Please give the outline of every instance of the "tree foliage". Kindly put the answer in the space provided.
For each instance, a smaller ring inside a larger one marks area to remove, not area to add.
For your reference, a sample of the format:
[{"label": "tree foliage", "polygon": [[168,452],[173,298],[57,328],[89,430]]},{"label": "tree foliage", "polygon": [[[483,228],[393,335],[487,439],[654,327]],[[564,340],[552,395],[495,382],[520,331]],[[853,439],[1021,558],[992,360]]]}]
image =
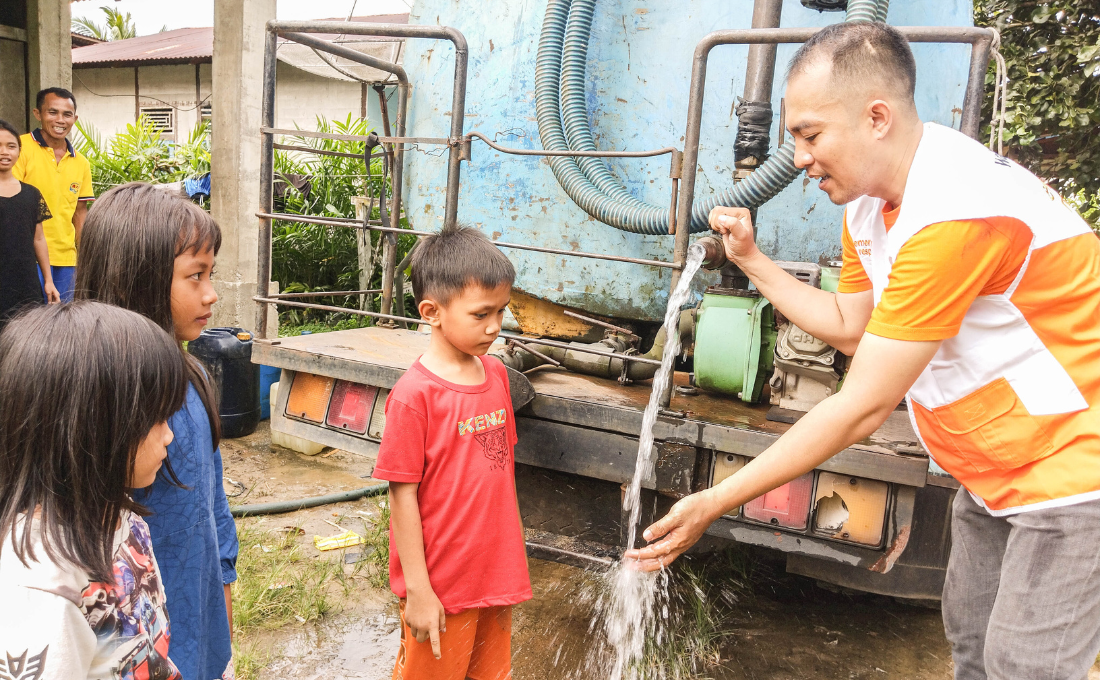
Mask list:
[{"label": "tree foliage", "polygon": [[[1100,227],[1100,0],[974,0],[975,24],[995,28],[1001,33],[1001,50],[1006,62],[1008,79],[1004,128],[1006,152],[1052,185],[1096,227]],[[992,109],[994,70],[992,63],[987,79],[987,96],[984,107],[986,139],[996,114]]]},{"label": "tree foliage", "polygon": [[102,25],[87,17],[72,18],[72,30],[79,33],[105,41],[122,40],[136,37],[138,32],[129,12],[124,13],[114,8],[105,6],[100,8],[105,15],[105,19]]},{"label": "tree foliage", "polygon": [[[322,217],[348,218],[356,215],[352,198],[365,195],[366,191],[377,198],[383,188],[381,156],[372,160],[369,179],[365,172],[362,142],[289,136],[284,141],[296,146],[357,155],[351,158],[279,150],[275,152],[275,180],[287,180],[292,177],[309,177],[309,191],[304,192],[294,187],[293,182],[285,181],[283,196],[278,199],[278,212]],[[356,290],[359,286],[359,269],[355,230],[350,228],[281,221],[275,221],[272,233],[272,279],[280,282],[284,293]],[[367,135],[374,127],[366,120],[349,115],[347,119],[330,121],[319,115],[315,127],[316,131],[348,135]],[[310,310],[287,308],[279,314],[283,324],[298,325],[327,316]],[[309,300],[317,303],[346,307],[358,307],[358,296],[334,296]],[[381,288],[381,257],[376,257],[369,277],[371,289]],[[397,259],[403,258],[416,239],[412,235],[398,238]],[[373,250],[381,250],[380,232],[371,234]],[[369,302],[372,310],[379,311],[379,296],[372,296]],[[378,219],[380,214],[375,200],[371,218]],[[387,196],[392,188],[387,181],[385,188]]]},{"label": "tree foliage", "polygon": [[205,120],[192,131],[185,143],[177,144],[163,139],[157,124],[142,114],[136,122],[126,126],[125,130],[104,141],[101,134],[91,125],[80,121],[76,122],[77,134],[73,139],[75,148],[90,161],[94,189],[99,194],[116,185],[132,181],[143,181],[160,184],[198,177],[210,171],[209,125]]},{"label": "tree foliage", "polygon": [[[210,171],[210,128],[204,120],[182,144],[163,139],[155,123],[143,116],[107,140],[91,125],[79,121],[73,145],[89,160],[97,195],[119,184],[134,181],[166,184],[200,176]],[[392,188],[388,180],[383,183],[381,156],[373,159],[369,178],[365,171],[362,143],[291,135],[284,140],[298,146],[350,154],[355,157],[320,155],[279,150],[275,152],[274,175],[283,186],[276,201],[278,212],[319,217],[351,218],[355,216],[353,197],[363,196],[367,189],[376,198],[384,188],[388,196]],[[280,282],[283,293],[358,290],[360,273],[355,229],[277,220],[272,227],[272,280]],[[370,323],[368,318],[284,307],[279,317],[285,326],[318,323],[354,326]],[[316,131],[349,135],[367,135],[373,127],[367,121],[350,115],[344,120],[316,119]],[[333,306],[357,308],[359,297],[342,295],[312,298],[307,301]],[[371,290],[381,288],[381,258],[376,256],[369,277]],[[400,262],[417,239],[411,235],[398,238],[397,258]],[[298,190],[287,178],[307,178],[309,191]],[[379,311],[381,297],[375,294],[368,299],[368,309]],[[380,251],[380,233],[371,234],[373,251]],[[406,300],[395,300],[398,312],[403,301],[413,310],[411,294],[406,293]],[[375,200],[371,217],[379,219],[379,209]]]}]

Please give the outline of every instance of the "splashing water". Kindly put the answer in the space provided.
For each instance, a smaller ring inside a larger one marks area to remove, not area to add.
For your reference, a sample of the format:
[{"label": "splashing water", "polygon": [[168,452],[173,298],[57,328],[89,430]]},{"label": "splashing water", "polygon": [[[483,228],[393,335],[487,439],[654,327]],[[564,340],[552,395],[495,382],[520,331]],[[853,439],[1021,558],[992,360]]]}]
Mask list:
[{"label": "splashing water", "polygon": [[[667,618],[667,573],[663,570],[656,573],[642,573],[620,562],[607,573],[605,580],[608,587],[606,606],[601,613],[604,631],[614,657],[609,676],[610,680],[637,678],[636,663],[641,660],[648,632],[659,643],[662,632],[657,624]],[[626,491],[623,504],[624,514],[629,517],[627,548],[634,546],[640,514],[640,492],[642,481],[653,474],[655,463],[653,428],[659,411],[662,388],[667,384],[680,350],[679,321],[681,308],[689,296],[691,283],[701,264],[705,253],[699,245],[693,245],[689,250],[679,281],[669,300],[663,324],[666,340],[660,367],[652,381],[652,392],[643,416],[636,465],[632,480]]]}]

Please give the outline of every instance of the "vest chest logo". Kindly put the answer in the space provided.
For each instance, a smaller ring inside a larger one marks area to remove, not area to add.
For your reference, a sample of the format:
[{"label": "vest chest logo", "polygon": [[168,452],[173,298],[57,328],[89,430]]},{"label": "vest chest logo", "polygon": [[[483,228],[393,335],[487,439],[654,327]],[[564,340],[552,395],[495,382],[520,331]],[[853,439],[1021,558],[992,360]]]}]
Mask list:
[{"label": "vest chest logo", "polygon": [[986,407],[981,403],[975,403],[965,409],[964,414],[971,423],[983,417],[986,413]]}]

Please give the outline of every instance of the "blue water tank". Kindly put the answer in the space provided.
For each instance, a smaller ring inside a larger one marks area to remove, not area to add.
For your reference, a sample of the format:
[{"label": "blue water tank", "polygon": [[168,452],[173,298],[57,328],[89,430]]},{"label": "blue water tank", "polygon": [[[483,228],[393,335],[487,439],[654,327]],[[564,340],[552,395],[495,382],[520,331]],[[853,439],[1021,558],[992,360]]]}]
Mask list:
[{"label": "blue water tank", "polygon": [[[637,151],[671,146],[683,150],[692,58],[696,43],[713,30],[750,28],[754,0],[683,0],[675,3],[646,0],[598,0],[587,52],[585,101],[596,144],[600,149]],[[647,236],[620,231],[585,214],[560,187],[545,158],[507,156],[474,141],[471,161],[463,163],[458,218],[500,241],[641,258],[672,260],[673,236]],[[502,145],[531,149],[542,149],[535,109],[535,64],[547,0],[459,2],[452,0],[415,0],[408,23],[452,26],[465,34],[469,48],[469,73],[465,104],[465,132],[477,130]],[[631,264],[506,249],[517,270],[516,290],[534,298],[615,318],[654,321],[661,319],[667,300],[671,271]],[[803,175],[759,209],[757,221],[759,247],[773,259],[819,263],[840,258],[842,210]],[[733,184],[736,119],[733,108],[744,87],[748,46],[715,47],[708,63],[695,200],[701,200]],[[455,49],[446,41],[409,39],[403,63],[413,83],[408,110],[409,135],[445,137],[450,127]],[[958,128],[968,73],[970,45],[913,44],[917,67],[916,105],[922,119]],[[404,203],[409,222],[415,229],[438,230],[443,223],[447,154],[423,147],[406,152]],[[608,167],[632,195],[652,205],[667,206],[670,200],[669,157],[608,159]],[[892,2],[887,21],[896,26],[971,26],[973,9],[971,0],[938,0],[934,2]],[[820,27],[843,20],[844,13],[808,10],[799,0],[783,0],[782,27]],[[772,94],[772,147],[778,144],[785,69],[798,45],[779,45]],[[700,287],[716,282],[703,272],[696,280]]]}]

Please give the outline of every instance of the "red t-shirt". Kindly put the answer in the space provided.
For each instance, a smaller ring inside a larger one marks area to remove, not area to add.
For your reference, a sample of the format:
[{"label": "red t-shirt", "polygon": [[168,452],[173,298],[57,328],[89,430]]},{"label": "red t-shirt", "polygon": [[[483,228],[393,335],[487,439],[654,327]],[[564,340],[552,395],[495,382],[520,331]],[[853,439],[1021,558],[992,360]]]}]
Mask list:
[{"label": "red t-shirt", "polygon": [[[481,357],[487,380],[480,385],[459,385],[441,379],[416,361],[395,385],[385,406],[386,423],[373,477],[394,482],[419,483],[417,498],[423,529],[426,563],[431,586],[449,615],[470,608],[517,604],[532,597],[515,492],[513,447],[517,440],[506,369],[499,360]],[[390,552],[390,588],[399,597],[406,598],[406,587],[391,527]]]}]

